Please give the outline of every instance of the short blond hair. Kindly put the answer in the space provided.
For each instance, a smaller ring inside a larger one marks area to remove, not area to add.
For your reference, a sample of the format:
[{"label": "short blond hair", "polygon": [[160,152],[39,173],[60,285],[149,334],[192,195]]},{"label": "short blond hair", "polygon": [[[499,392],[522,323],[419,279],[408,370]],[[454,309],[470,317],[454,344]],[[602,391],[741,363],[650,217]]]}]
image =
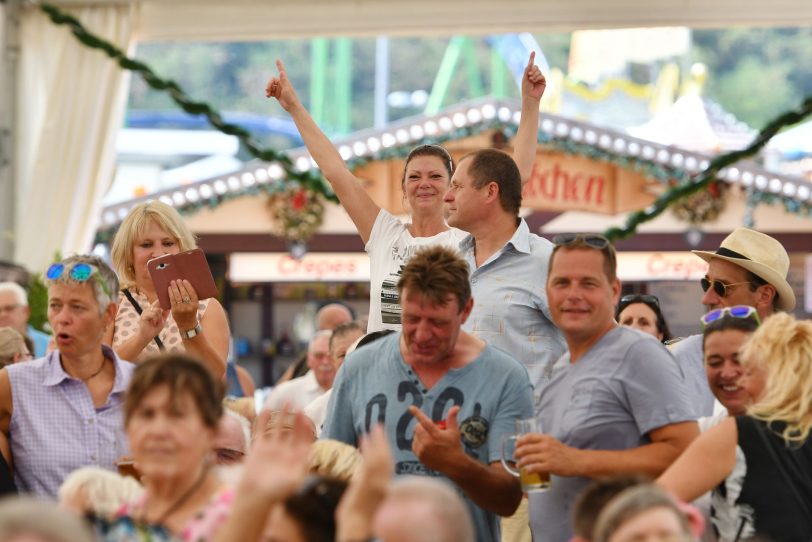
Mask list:
[{"label": "short blond hair", "polygon": [[313,474],[335,478],[347,482],[354,474],[361,462],[360,452],[354,447],[339,441],[328,439],[323,439],[315,441],[311,448],[311,456],[309,470]]},{"label": "short blond hair", "polygon": [[741,360],[744,366],[757,366],[766,372],[766,383],[761,397],[747,409],[747,414],[765,422],[781,422],[787,425],[780,434],[788,444],[805,442],[812,429],[812,322],[805,320],[796,320],[791,314],[777,313],[768,317],[754,333],[742,349]]},{"label": "short blond hair", "polygon": [[124,287],[132,287],[135,283],[135,275],[133,257],[133,248],[135,243],[143,234],[151,221],[155,221],[158,225],[177,241],[181,252],[197,248],[196,240],[194,235],[174,208],[158,200],[154,200],[139,204],[132,208],[120,226],[113,241],[111,251],[111,259]]},{"label": "short blond hair", "polygon": [[72,472],[63,482],[59,489],[58,494],[60,502],[70,498],[83,488],[86,493],[88,508],[87,512],[91,512],[98,517],[111,518],[125,503],[135,500],[143,491],[143,487],[132,477],[119,475],[118,473],[97,467],[83,467]]},{"label": "short blond hair", "polygon": [[0,327],[0,367],[4,366],[12,362],[16,355],[26,355],[30,354],[25,342],[23,335],[11,327]]},{"label": "short blond hair", "polygon": [[7,540],[20,535],[34,535],[51,542],[92,542],[96,539],[91,530],[82,520],[65,511],[58,509],[53,503],[37,500],[30,497],[16,495],[5,497],[0,500],[0,540]]}]

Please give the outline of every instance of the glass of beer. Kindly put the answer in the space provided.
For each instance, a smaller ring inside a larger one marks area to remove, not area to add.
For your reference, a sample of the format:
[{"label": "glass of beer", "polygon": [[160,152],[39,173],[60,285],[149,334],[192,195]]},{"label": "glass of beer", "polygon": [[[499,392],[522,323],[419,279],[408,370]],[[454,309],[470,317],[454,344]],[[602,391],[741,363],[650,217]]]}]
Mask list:
[{"label": "glass of beer", "polygon": [[501,461],[504,467],[507,471],[520,479],[522,490],[527,493],[536,492],[542,492],[548,490],[551,485],[550,477],[549,473],[545,473],[529,472],[524,469],[516,469],[510,461],[512,461],[516,440],[524,435],[532,433],[542,433],[541,423],[537,418],[517,419],[515,425],[515,434],[511,435],[504,435],[502,441]]}]

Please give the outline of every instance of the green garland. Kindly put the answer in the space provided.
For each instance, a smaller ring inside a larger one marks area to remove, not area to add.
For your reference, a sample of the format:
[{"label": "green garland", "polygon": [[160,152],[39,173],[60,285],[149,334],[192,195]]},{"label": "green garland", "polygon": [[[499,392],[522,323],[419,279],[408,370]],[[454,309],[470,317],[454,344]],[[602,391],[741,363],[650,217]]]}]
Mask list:
[{"label": "green garland", "polygon": [[[239,126],[224,122],[220,114],[207,103],[192,101],[175,81],[161,79],[145,64],[129,57],[111,43],[88,32],[76,18],[64,13],[54,6],[44,2],[40,7],[55,24],[68,25],[78,40],[86,46],[104,51],[109,57],[117,61],[121,68],[138,73],[150,87],[169,93],[172,99],[186,112],[196,115],[203,114],[215,128],[224,133],[236,136],[249,153],[259,160],[278,163],[285,171],[286,177],[281,183],[294,182],[332,202],[337,202],[336,196],[329,188],[325,180],[316,170],[298,171],[288,156],[278,150],[261,148],[246,130]],[[657,198],[652,205],[629,216],[624,228],[609,228],[603,233],[612,240],[622,239],[633,235],[639,225],[653,219],[675,202],[699,191],[715,180],[720,170],[755,154],[782,128],[798,123],[812,113],[812,96],[806,98],[799,108],[781,114],[761,130],[756,138],[747,148],[718,156],[711,160],[707,168],[693,178],[682,172],[626,156],[620,156],[594,149],[584,152],[588,156],[595,156],[622,166],[626,164],[649,171],[654,178],[662,179],[667,173],[678,173],[672,178],[683,179],[680,183]],[[181,210],[187,210],[205,205],[215,206],[224,200],[246,194],[257,193],[261,190],[270,193],[278,192],[280,187],[272,183],[236,192],[227,197],[215,196],[200,205],[194,204],[184,206]],[[556,147],[585,150],[575,143],[546,139]],[[787,199],[779,195],[762,193],[763,201],[784,201],[787,208]],[[809,207],[806,203],[794,202],[794,207],[809,214]],[[380,152],[380,158],[386,158],[389,153],[400,157],[399,150]],[[491,122],[480,126],[481,130],[491,129],[495,123]],[[453,138],[455,133],[437,139],[438,143]],[[359,160],[349,162],[350,167],[358,166]],[[545,142],[546,135],[539,140]]]},{"label": "green garland", "polygon": [[[806,98],[797,109],[783,113],[774,119],[765,126],[749,146],[744,149],[727,153],[713,158],[707,167],[692,180],[684,181],[663,194],[645,209],[634,212],[628,218],[624,228],[609,228],[603,234],[612,241],[627,238],[634,234],[640,224],[651,220],[658,216],[673,203],[699,191],[707,187],[716,177],[719,171],[743,159],[754,155],[782,128],[798,123],[812,113],[812,96]],[[777,195],[774,199],[780,199]]]},{"label": "green garland", "polygon": [[193,115],[204,115],[215,128],[223,133],[237,137],[240,142],[251,155],[263,161],[278,163],[284,170],[287,176],[286,180],[294,181],[330,201],[337,202],[337,197],[328,187],[322,176],[313,170],[301,172],[296,169],[288,156],[278,150],[262,148],[245,129],[237,125],[224,122],[221,114],[205,102],[193,101],[180,86],[177,82],[160,78],[145,64],[129,57],[114,45],[107,41],[88,32],[78,19],[61,11],[51,4],[43,3],[40,7],[51,19],[56,24],[69,26],[75,37],[83,44],[91,48],[100,49],[119,64],[121,68],[138,73],[151,88],[168,93],[174,101],[186,112]]}]

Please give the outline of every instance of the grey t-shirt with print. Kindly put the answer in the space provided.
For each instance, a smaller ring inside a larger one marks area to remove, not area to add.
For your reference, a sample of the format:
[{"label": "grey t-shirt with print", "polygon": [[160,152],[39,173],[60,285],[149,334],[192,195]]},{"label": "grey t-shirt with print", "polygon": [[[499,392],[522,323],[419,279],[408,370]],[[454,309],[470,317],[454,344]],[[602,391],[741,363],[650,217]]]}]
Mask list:
[{"label": "grey t-shirt with print", "polygon": [[[404,361],[399,348],[401,333],[394,333],[356,351],[347,357],[336,377],[321,438],[335,439],[356,446],[361,435],[367,433],[373,424],[380,423],[384,425],[395,460],[395,473],[441,477],[440,473],[425,467],[412,452],[412,441],[417,420],[407,411],[414,404],[434,421],[445,420],[451,407],[460,406],[458,418],[464,450],[471,457],[485,465],[500,460],[502,436],[514,433],[516,419],[533,417],[532,387],[526,371],[515,359],[498,349],[487,346],[477,358],[462,368],[451,370],[430,389],[426,389],[420,380]],[[478,542],[499,541],[498,516],[479,507],[461,493],[473,518]]]},{"label": "grey t-shirt with print", "polygon": [[[650,443],[647,433],[670,424],[694,420],[694,410],[688,399],[684,381],[675,360],[663,345],[654,338],[631,328],[619,326],[606,333],[578,362],[569,363],[569,353],[565,354],[550,382],[541,393],[540,404],[542,430],[570,447],[593,450],[621,450],[634,448]],[[553,475],[551,489],[546,492],[529,494],[530,523],[534,542],[562,542],[571,538],[571,507],[575,499],[589,483],[589,479],[578,477],[561,477]]]}]

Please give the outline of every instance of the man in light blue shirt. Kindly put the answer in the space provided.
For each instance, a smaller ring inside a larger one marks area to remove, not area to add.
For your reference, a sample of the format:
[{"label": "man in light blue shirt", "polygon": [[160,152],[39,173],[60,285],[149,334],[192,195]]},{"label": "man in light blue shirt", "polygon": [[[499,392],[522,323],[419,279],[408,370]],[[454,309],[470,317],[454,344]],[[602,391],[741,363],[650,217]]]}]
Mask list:
[{"label": "man in light blue shirt", "polygon": [[550,242],[530,232],[527,223],[518,216],[522,195],[522,182],[519,170],[512,158],[504,152],[493,149],[484,149],[468,155],[460,161],[451,181],[445,200],[448,205],[448,224],[471,233],[459,246],[471,270],[470,279],[475,302],[472,313],[462,329],[492,345],[504,350],[522,363],[528,371],[534,388],[534,401],[537,407],[540,394],[551,375],[553,364],[565,351],[565,341],[551,319],[545,291],[548,262],[553,247]]},{"label": "man in light blue shirt", "polygon": [[505,470],[500,460],[502,439],[513,432],[515,420],[531,417],[533,410],[530,384],[521,365],[509,355],[460,330],[473,305],[467,280],[468,267],[454,251],[441,245],[419,250],[404,268],[398,283],[398,292],[402,308],[402,330],[354,351],[340,368],[333,387],[322,437],[357,445],[361,435],[368,432],[373,424],[383,424],[393,454],[395,473],[448,478],[464,497],[475,526],[477,542],[497,542],[501,539],[497,515],[512,515],[521,499],[520,481]]}]

